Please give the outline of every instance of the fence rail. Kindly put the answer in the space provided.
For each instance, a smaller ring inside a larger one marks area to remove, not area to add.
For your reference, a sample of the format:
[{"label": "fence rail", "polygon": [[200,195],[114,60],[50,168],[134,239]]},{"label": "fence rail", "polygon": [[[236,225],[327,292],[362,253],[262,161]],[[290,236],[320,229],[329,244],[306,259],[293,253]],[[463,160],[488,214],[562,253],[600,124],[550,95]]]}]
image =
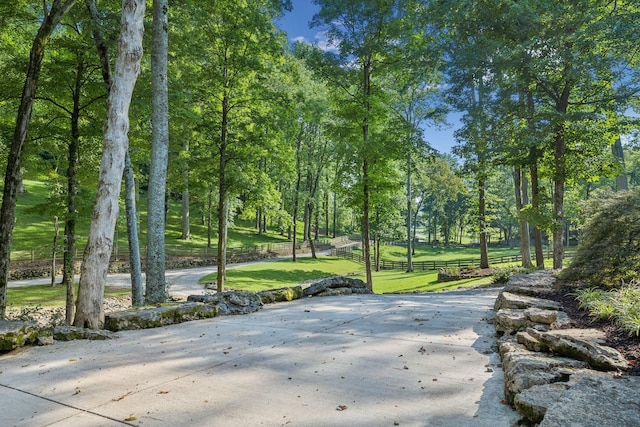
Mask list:
[{"label": "fence rail", "polygon": [[[459,259],[461,260],[439,261],[413,261],[413,270],[435,270],[453,268],[463,269],[464,268],[480,268],[480,259]],[[365,261],[362,255],[353,252],[354,246],[332,249],[332,255],[360,263],[364,263]],[[398,261],[380,260],[379,266],[381,270],[408,270],[408,265],[407,261]],[[489,257],[489,264],[501,264],[522,261],[521,254],[516,254],[518,255]],[[564,251],[564,259],[573,258],[574,252],[572,251]],[[552,252],[546,254],[546,258],[552,258]]]}]

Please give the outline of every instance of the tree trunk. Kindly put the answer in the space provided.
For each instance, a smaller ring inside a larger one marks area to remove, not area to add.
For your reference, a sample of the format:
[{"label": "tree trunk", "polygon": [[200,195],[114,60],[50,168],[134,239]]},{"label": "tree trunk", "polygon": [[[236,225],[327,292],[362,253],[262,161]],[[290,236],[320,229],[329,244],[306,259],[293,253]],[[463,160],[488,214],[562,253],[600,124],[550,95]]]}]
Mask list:
[{"label": "tree trunk", "polygon": [[9,149],[3,190],[2,205],[0,209],[0,254],[0,319],[4,319],[6,310],[6,295],[10,260],[10,256],[15,218],[16,199],[19,188],[22,184],[21,169],[25,142],[33,107],[46,44],[51,34],[64,16],[74,4],[76,0],[56,0],[52,3],[48,13],[44,12],[44,17],[32,44],[22,95],[17,115],[13,138]]},{"label": "tree trunk", "polygon": [[[182,165],[183,190],[182,191],[182,213],[181,215],[182,221],[181,240],[190,240],[190,205],[189,182],[189,169],[188,162],[185,158]],[[188,155],[189,151],[189,145],[188,141],[183,144],[183,151]]]},{"label": "tree trunk", "polygon": [[628,191],[628,181],[625,166],[624,153],[620,138],[617,138],[615,142],[612,146],[612,153],[614,157],[619,164],[621,168],[621,173],[616,176],[616,191]]},{"label": "tree trunk", "polygon": [[412,223],[412,200],[411,177],[411,170],[412,166],[411,155],[410,153],[407,157],[407,170],[406,193],[406,200],[407,204],[406,207],[407,211],[406,216],[407,248],[407,272],[413,272],[413,263],[412,258],[413,254]]},{"label": "tree trunk", "polygon": [[206,218],[207,234],[207,247],[211,249],[212,237],[212,215],[213,191],[210,183],[208,187],[207,200]]},{"label": "tree trunk", "polygon": [[553,230],[553,269],[561,269],[563,262],[563,235],[564,215],[563,211],[564,197],[565,167],[565,163],[564,156],[566,151],[564,129],[561,124],[556,128],[555,135],[555,156],[554,160],[555,166],[553,200],[554,217]]},{"label": "tree trunk", "polygon": [[293,221],[293,231],[292,250],[293,262],[297,262],[297,218],[298,214],[300,189],[302,173],[301,168],[301,145],[304,127],[303,123],[300,124],[300,129],[296,138],[296,180],[294,196]]},{"label": "tree trunk", "polygon": [[338,213],[337,204],[337,196],[335,192],[333,194],[333,234],[332,232],[333,238],[336,238],[337,232],[337,211]]},{"label": "tree trunk", "polygon": [[168,43],[168,0],[153,0],[153,36],[151,62],[152,82],[152,136],[151,159],[149,177],[147,231],[146,276],[146,303],[152,304],[165,302],[168,296],[166,288],[165,271],[165,210],[167,205],[165,198],[167,193],[166,188],[169,138],[168,119],[168,98],[167,75]]},{"label": "tree trunk", "polygon": [[363,186],[363,222],[362,229],[363,251],[363,255],[365,263],[366,277],[367,288],[372,291],[373,287],[371,263],[370,250],[370,236],[369,232],[370,228],[369,221],[369,195],[368,172],[368,164],[367,160],[364,160],[362,168],[364,185]]},{"label": "tree trunk", "polygon": [[59,235],[59,223],[58,216],[54,216],[54,236],[52,244],[51,277],[51,287],[55,286],[56,273],[57,267],[56,269],[57,247],[57,243]]},{"label": "tree trunk", "polygon": [[488,244],[487,233],[488,233],[486,221],[486,213],[485,184],[484,179],[480,178],[478,181],[479,209],[479,220],[480,232],[479,236],[480,244],[480,268],[489,268],[488,253]]},{"label": "tree trunk", "polygon": [[[125,155],[124,177],[125,181],[125,202],[129,251],[129,259],[131,274],[132,298],[132,306],[143,306],[143,290],[137,219],[135,182],[133,170],[128,149]],[[108,49],[103,36],[100,25],[100,18],[94,0],[85,0],[93,25],[92,33],[99,54],[104,84],[107,94],[111,91],[111,73]],[[73,308],[73,271],[71,268],[71,281],[67,281],[67,317],[69,313]],[[74,320],[69,320],[69,325]]]},{"label": "tree trunk", "polygon": [[226,248],[226,233],[227,221],[225,205],[227,202],[227,194],[226,171],[227,160],[228,134],[230,103],[229,94],[225,92],[222,99],[222,106],[221,129],[219,149],[219,162],[218,173],[219,183],[218,206],[218,236],[217,259],[217,291],[222,292],[224,288],[224,283],[226,276],[225,268],[226,268],[225,260]]},{"label": "tree trunk", "polygon": [[129,151],[127,150],[125,157],[125,168],[124,172],[125,186],[125,202],[129,251],[130,271],[132,291],[132,306],[140,306],[144,305],[143,287],[141,265],[138,230],[136,207],[136,198],[135,181]]},{"label": "tree trunk", "polygon": [[90,230],[81,268],[76,317],[74,321],[75,326],[99,329],[104,325],[104,314],[103,297],[109,260],[113,243],[113,238],[118,212],[118,202],[124,166],[125,155],[128,147],[129,107],[135,83],[139,74],[143,50],[142,45],[145,4],[144,0],[124,0],[119,41],[119,51],[110,93],[107,102],[107,117],[104,128],[103,151],[96,202],[94,206]]},{"label": "tree trunk", "polygon": [[525,205],[528,204],[528,198],[526,172],[517,167],[516,167],[514,171],[515,194],[516,198],[516,207],[518,212],[518,216],[520,235],[520,249],[522,260],[522,266],[527,268],[532,266],[530,247],[529,226],[522,216],[522,210]]}]

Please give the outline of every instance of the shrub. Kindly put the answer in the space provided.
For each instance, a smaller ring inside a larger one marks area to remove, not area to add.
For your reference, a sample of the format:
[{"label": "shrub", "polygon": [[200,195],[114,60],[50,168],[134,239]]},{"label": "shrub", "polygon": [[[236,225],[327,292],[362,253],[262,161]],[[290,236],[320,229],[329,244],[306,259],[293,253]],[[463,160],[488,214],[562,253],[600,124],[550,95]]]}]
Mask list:
[{"label": "shrub", "polygon": [[593,200],[586,206],[589,214],[583,228],[577,252],[571,263],[559,276],[564,279],[584,281],[591,285],[609,287],[617,287],[638,277],[640,269],[640,205],[640,189],[615,193],[608,192]]},{"label": "shrub", "polygon": [[618,326],[630,335],[640,335],[640,285],[634,281],[629,284],[626,284],[617,289],[607,291],[597,288],[591,288],[581,289],[575,292],[580,307],[587,310],[593,316],[605,319],[613,319]]}]

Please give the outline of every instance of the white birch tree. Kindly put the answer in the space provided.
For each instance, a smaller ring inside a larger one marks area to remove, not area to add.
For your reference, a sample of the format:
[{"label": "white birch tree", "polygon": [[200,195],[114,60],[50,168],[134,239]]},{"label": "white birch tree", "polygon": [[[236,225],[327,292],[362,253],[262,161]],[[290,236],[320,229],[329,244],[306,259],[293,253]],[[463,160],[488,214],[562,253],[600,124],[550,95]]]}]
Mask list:
[{"label": "white birch tree", "polygon": [[129,120],[128,113],[134,87],[140,71],[140,63],[143,55],[142,40],[144,31],[143,20],[146,6],[144,0],[123,0],[122,7],[121,29],[118,45],[118,53],[111,88],[107,102],[107,111],[104,129],[103,150],[96,201],[94,206],[89,234],[81,268],[76,314],[74,324],[79,327],[100,328],[104,325],[104,312],[103,297],[110,255],[112,249],[114,232],[119,209],[118,203],[128,143]]}]

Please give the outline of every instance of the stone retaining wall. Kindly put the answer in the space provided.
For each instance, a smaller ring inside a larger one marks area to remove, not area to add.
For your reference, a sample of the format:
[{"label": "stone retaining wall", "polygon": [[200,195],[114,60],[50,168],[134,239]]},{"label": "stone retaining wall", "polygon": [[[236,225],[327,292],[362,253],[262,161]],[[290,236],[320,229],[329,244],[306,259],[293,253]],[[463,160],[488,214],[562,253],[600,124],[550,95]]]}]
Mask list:
[{"label": "stone retaining wall", "polygon": [[557,302],[534,296],[543,294],[551,289],[555,281],[551,271],[545,270],[529,274],[513,276],[496,299],[494,324],[499,338],[499,350],[505,374],[505,399],[525,417],[524,425],[538,425],[544,427],[578,426],[585,427],[620,426],[640,426],[640,378],[621,375],[631,365],[617,350],[603,345],[605,337],[601,331],[589,329],[574,329],[569,318]]}]

